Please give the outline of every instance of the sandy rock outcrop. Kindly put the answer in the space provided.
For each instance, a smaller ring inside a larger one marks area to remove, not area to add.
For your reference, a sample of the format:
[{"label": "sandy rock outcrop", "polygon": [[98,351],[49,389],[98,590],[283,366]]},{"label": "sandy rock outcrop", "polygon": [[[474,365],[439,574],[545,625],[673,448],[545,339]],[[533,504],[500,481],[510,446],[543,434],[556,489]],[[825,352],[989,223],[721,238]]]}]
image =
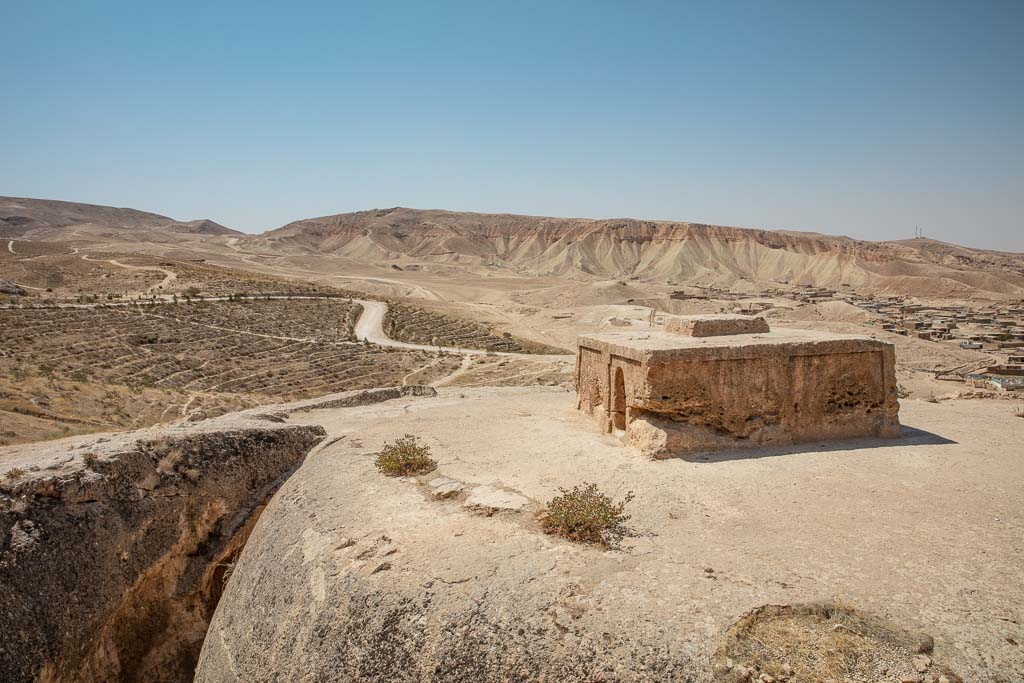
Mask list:
[{"label": "sandy rock outcrop", "polygon": [[54,443],[51,447],[67,465],[7,476],[0,495],[0,628],[0,680],[189,680],[208,622],[221,591],[226,570],[267,498],[324,435],[315,427],[262,423],[233,424],[229,421],[197,432],[186,429],[153,430],[139,440],[114,439],[75,446]]},{"label": "sandy rock outcrop", "polygon": [[0,450],[0,630],[0,680],[87,681],[190,681],[208,625],[237,557],[268,499],[324,437],[325,431],[317,425],[287,424],[288,415],[330,406],[358,407],[407,395],[432,395],[430,387],[404,387],[348,392],[305,401],[264,407],[197,422],[190,421],[128,433],[73,438]]},{"label": "sandy rock outcrop", "polygon": [[326,434],[320,426],[287,424],[287,416],[317,409],[365,405],[402,396],[434,394],[431,387],[410,386],[354,391],[266,407],[198,422],[190,421],[128,433],[89,436],[13,447],[0,451],[0,619],[0,680],[190,680],[212,615],[230,570],[267,500]]}]

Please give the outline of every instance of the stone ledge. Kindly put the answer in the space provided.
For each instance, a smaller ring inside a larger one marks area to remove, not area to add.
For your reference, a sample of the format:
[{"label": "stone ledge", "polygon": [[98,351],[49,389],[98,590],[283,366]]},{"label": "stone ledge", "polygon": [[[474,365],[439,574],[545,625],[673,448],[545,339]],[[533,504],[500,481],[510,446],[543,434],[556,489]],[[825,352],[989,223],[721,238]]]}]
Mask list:
[{"label": "stone ledge", "polygon": [[673,317],[668,320],[665,327],[666,332],[680,336],[695,337],[727,336],[731,335],[769,333],[770,329],[766,319],[762,317],[756,317],[732,315],[713,315],[708,315]]}]

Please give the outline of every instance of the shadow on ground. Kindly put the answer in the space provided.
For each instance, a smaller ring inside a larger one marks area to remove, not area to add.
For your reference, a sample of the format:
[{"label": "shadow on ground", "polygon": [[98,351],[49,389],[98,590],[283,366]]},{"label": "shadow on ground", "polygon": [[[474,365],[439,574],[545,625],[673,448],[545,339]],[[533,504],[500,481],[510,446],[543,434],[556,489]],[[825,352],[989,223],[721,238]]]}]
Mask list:
[{"label": "shadow on ground", "polygon": [[866,438],[824,442],[812,441],[787,446],[731,449],[712,452],[688,454],[679,458],[690,462],[713,463],[735,460],[754,459],[814,452],[827,452],[932,445],[952,445],[958,443],[933,432],[902,425],[900,437],[890,439],[876,438]]}]

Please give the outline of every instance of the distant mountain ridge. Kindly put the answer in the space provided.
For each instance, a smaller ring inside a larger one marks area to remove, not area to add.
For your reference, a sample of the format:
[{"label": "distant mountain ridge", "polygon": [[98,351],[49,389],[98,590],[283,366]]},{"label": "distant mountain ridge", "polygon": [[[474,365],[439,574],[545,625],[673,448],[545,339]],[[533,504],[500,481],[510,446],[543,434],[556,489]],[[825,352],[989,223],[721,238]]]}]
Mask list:
[{"label": "distant mountain ridge", "polygon": [[395,207],[303,219],[259,235],[246,235],[209,220],[182,221],[139,210],[47,200],[0,197],[0,237],[40,240],[115,242],[125,249],[133,242],[171,246],[187,244],[192,253],[214,250],[236,256],[252,249],[267,257],[328,255],[381,266],[418,263],[527,276],[556,276],[620,280],[635,279],[679,285],[700,284],[753,292],[783,284],[839,288],[846,285],[865,292],[930,297],[967,297],[1024,298],[1024,255],[975,249],[922,238],[888,242],[873,242],[806,232],[762,230],[682,222],[623,219],[586,219],[426,210]]},{"label": "distant mountain ridge", "polygon": [[52,200],[9,197],[0,197],[0,237],[33,237],[37,239],[55,239],[79,227],[92,230],[164,230],[183,233],[217,235],[240,235],[244,234],[207,219],[182,222],[166,216],[134,209]]},{"label": "distant mountain ridge", "polygon": [[373,262],[408,260],[463,265],[508,267],[528,275],[592,275],[604,278],[628,278],[694,284],[733,286],[740,282],[805,284],[838,288],[844,284],[879,292],[950,296],[980,294],[1015,297],[1024,295],[1024,255],[978,250],[923,239],[898,242],[872,242],[812,233],[750,229],[681,222],[622,219],[573,219],[394,208],[333,215],[297,221],[254,238],[282,249],[301,249]]}]

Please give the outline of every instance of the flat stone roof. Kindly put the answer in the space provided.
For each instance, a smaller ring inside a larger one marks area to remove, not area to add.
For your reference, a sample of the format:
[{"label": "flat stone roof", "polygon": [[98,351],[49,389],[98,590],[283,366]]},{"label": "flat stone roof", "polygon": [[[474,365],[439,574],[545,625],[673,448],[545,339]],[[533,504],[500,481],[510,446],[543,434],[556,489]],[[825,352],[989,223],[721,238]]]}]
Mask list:
[{"label": "flat stone roof", "polygon": [[[603,350],[630,358],[654,355],[679,355],[705,357],[747,357],[781,352],[795,354],[842,352],[875,351],[889,343],[862,335],[849,335],[801,329],[777,328],[767,333],[743,334],[703,337],[688,337],[668,332],[661,327],[648,330],[624,330],[582,335],[578,338],[578,346]],[[784,351],[782,347],[791,347]]]}]

